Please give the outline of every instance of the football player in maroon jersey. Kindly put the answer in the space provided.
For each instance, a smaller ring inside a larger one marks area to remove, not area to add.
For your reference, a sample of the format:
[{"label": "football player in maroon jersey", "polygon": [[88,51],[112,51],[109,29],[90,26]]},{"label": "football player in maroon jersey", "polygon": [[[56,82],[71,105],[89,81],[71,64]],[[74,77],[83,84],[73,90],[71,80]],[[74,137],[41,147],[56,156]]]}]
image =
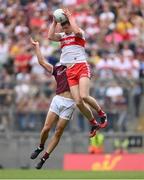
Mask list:
[{"label": "football player in maroon jersey", "polygon": [[50,73],[54,76],[57,83],[56,94],[53,99],[50,106],[46,119],[44,126],[41,132],[40,138],[40,142],[39,146],[35,149],[31,155],[31,159],[35,159],[44,149],[44,145],[48,137],[48,134],[50,130],[54,123],[56,123],[56,129],[54,134],[47,147],[46,151],[36,166],[37,169],[40,169],[48,158],[49,158],[50,153],[54,150],[58,143],[66,126],[71,118],[73,114],[75,107],[75,103],[73,99],[72,98],[69,87],[66,75],[66,66],[60,64],[56,66],[52,66],[51,64],[47,63],[41,53],[38,42],[31,39],[31,42],[34,47],[39,64],[42,66]]}]

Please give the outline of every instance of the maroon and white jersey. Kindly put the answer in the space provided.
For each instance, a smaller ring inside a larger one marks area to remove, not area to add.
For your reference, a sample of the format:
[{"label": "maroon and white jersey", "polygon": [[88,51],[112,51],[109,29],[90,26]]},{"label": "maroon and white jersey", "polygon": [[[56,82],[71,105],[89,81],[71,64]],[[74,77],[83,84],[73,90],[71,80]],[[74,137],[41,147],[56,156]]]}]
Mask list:
[{"label": "maroon and white jersey", "polygon": [[62,53],[61,52],[60,63],[63,64],[72,63],[76,64],[74,63],[79,63],[86,62],[87,60],[87,56],[85,50],[85,41],[84,32],[82,38],[77,36],[73,33],[72,33],[69,35],[68,35],[64,33],[60,33],[61,37],[60,41],[61,45]]},{"label": "maroon and white jersey", "polygon": [[63,65],[57,65],[59,66],[55,66],[53,67],[53,71],[52,75],[54,76],[57,83],[56,92],[56,94],[60,94],[66,91],[70,91],[70,90],[67,79],[66,73],[66,69],[67,67]]}]

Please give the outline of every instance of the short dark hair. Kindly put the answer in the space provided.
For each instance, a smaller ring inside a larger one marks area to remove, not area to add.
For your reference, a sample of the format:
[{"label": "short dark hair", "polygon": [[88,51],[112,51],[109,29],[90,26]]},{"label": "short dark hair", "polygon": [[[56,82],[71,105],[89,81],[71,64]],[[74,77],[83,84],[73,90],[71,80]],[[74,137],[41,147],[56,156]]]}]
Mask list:
[{"label": "short dark hair", "polygon": [[67,19],[67,21],[61,23],[61,26],[63,26],[67,24],[70,25],[70,23]]}]

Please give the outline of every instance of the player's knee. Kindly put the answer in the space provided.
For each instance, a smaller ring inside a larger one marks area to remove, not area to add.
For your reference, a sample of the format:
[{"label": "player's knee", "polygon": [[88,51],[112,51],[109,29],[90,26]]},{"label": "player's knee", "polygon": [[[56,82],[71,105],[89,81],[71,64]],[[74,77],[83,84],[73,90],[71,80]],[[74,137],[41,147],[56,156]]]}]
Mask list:
[{"label": "player's knee", "polygon": [[88,95],[84,94],[82,96],[81,94],[81,98],[83,101],[87,101],[88,97]]},{"label": "player's knee", "polygon": [[82,105],[83,103],[81,98],[75,100],[76,104],[78,107]]}]

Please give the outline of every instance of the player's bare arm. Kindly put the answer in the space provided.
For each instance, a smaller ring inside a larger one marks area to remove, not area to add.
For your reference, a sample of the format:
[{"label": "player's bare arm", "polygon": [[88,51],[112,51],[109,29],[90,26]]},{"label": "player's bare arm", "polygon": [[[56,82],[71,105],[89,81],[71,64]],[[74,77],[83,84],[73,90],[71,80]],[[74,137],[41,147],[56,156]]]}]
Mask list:
[{"label": "player's bare arm", "polygon": [[36,54],[36,55],[38,59],[39,64],[45,68],[48,72],[52,73],[53,69],[53,66],[51,64],[47,63],[45,59],[41,53],[39,45],[39,42],[38,41],[34,41],[31,37],[30,39],[31,43],[33,46],[35,50]]},{"label": "player's bare arm", "polygon": [[53,21],[51,25],[50,26],[48,34],[48,39],[54,41],[60,41],[61,37],[60,34],[56,33],[55,34],[56,25],[57,27],[57,22],[56,22],[54,17],[53,16]]},{"label": "player's bare arm", "polygon": [[82,31],[78,26],[73,16],[72,17],[72,13],[66,8],[63,9],[65,15],[66,15],[72,28],[72,29],[76,36],[82,37]]}]

